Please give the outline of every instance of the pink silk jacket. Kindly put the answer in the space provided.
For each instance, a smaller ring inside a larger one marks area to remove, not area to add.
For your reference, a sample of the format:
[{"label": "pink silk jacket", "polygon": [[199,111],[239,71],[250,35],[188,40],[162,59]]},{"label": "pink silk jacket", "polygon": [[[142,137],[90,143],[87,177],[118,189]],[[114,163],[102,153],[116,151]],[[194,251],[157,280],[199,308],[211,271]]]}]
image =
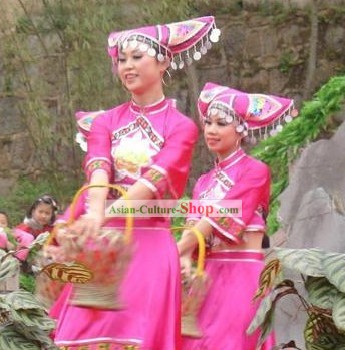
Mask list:
[{"label": "pink silk jacket", "polygon": [[[88,181],[94,171],[102,170],[107,172],[110,183],[119,185],[126,190],[137,181],[142,182],[154,192],[156,198],[177,198],[181,197],[185,189],[191,164],[193,149],[198,137],[198,130],[194,122],[176,109],[173,100],[163,99],[156,103],[142,108],[131,101],[106,111],[90,112],[77,112],[79,130],[87,140],[87,152],[84,162],[84,168]],[[85,202],[86,193],[78,201],[74,215],[76,218],[85,211]],[[65,221],[71,212],[69,208],[59,220]]]},{"label": "pink silk jacket", "polygon": [[[209,200],[219,200],[216,205],[222,207],[228,203],[223,201],[238,200],[242,201],[242,217],[223,216],[217,217],[207,217],[208,222],[214,227],[214,236],[231,244],[242,242],[242,234],[246,231],[265,231],[265,217],[268,211],[270,192],[270,174],[269,167],[262,162],[249,156],[241,149],[239,149],[220,162],[217,162],[215,168],[200,177],[195,186],[193,192],[193,199],[201,202]],[[187,220],[189,222],[201,218],[194,215],[190,215]]]}]

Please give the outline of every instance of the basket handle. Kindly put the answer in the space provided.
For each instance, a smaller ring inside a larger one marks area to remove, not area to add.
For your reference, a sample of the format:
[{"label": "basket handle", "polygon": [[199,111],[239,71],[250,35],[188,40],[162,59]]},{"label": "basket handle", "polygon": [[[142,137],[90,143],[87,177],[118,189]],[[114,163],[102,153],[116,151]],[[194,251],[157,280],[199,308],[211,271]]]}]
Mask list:
[{"label": "basket handle", "polygon": [[[70,208],[70,215],[66,225],[69,225],[73,223],[75,219],[74,217],[75,209],[78,199],[82,193],[88,189],[93,188],[109,188],[114,189],[121,193],[122,197],[127,200],[127,194],[125,190],[121,186],[112,184],[89,184],[83,186],[77,191],[72,200]],[[133,221],[133,217],[130,213],[130,210],[128,210],[129,214],[126,215],[126,222],[124,236],[126,244],[130,242],[132,237]],[[45,245],[49,245],[52,241],[56,234],[58,226],[53,229],[51,234],[47,240]]]},{"label": "basket handle", "polygon": [[196,273],[200,276],[204,274],[205,256],[206,254],[205,239],[203,235],[200,230],[195,227],[182,226],[180,227],[175,227],[171,229],[174,231],[183,229],[184,230],[189,230],[193,232],[196,235],[198,242],[199,249],[197,263],[197,269]]}]

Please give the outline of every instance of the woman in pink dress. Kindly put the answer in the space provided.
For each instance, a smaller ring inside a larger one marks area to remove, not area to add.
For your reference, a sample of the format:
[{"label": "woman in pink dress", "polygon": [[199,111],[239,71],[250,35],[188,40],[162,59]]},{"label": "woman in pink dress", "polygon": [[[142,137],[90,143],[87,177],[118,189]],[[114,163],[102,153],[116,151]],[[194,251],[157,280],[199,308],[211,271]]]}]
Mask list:
[{"label": "woman in pink dress", "polygon": [[[183,350],[258,350],[259,333],[247,336],[246,331],[256,311],[258,305],[251,302],[258,286],[259,275],[264,265],[264,255],[261,249],[265,228],[265,219],[268,213],[270,193],[270,170],[266,164],[247,155],[241,147],[241,142],[244,137],[254,142],[255,134],[264,135],[273,135],[281,130],[281,122],[290,120],[293,107],[293,100],[260,94],[249,94],[223,86],[207,83],[201,93],[198,102],[199,111],[207,146],[217,157],[214,168],[199,178],[193,192],[193,199],[200,201],[199,204],[213,205],[215,209],[237,207],[231,200],[239,200],[242,204],[242,214],[238,217],[223,214],[213,217],[205,217],[190,216],[187,220],[188,225],[194,226],[202,232],[207,241],[206,271],[210,279],[210,288],[198,315],[198,322],[203,335],[199,338],[183,336]],[[198,242],[192,231],[185,230],[178,244],[183,269],[187,272],[190,268],[192,254]],[[271,350],[274,344],[273,334],[260,349]],[[213,203],[208,200],[218,200]]]},{"label": "woman in pink dress", "polygon": [[[78,113],[78,124],[87,140],[87,153],[84,165],[89,184],[118,184],[127,191],[127,199],[146,200],[164,198],[179,198],[184,192],[190,167],[193,148],[197,140],[198,132],[195,123],[176,109],[173,102],[165,98],[163,90],[163,77],[170,65],[173,70],[191,63],[192,59],[198,60],[219,38],[219,30],[215,28],[214,18],[210,16],[172,24],[145,27],[122,32],[111,33],[109,37],[109,53],[113,61],[113,67],[124,86],[131,94],[131,100],[107,111]],[[134,243],[134,254],[121,288],[121,295],[126,309],[117,311],[78,307],[67,302],[69,294],[74,292],[69,287],[65,290],[50,314],[58,318],[54,342],[62,349],[114,349],[179,350],[181,346],[180,321],[180,296],[179,259],[176,242],[171,234],[169,218],[135,218],[133,235]],[[105,188],[90,188],[77,207],[77,214],[82,214],[73,225],[73,230],[82,235],[94,235],[105,222],[105,200],[110,194]],[[123,229],[125,224],[124,218],[111,218],[105,225]],[[114,206],[127,207],[120,198],[115,201]]]}]

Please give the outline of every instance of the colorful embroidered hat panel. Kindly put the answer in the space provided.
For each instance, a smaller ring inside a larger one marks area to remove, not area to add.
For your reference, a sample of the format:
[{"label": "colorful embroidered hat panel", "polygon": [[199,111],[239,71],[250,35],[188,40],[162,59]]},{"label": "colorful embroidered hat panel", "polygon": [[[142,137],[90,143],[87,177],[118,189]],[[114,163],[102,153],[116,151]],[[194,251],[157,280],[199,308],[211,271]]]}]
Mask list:
[{"label": "colorful embroidered hat panel", "polygon": [[212,43],[219,42],[220,30],[216,28],[214,16],[206,16],[185,21],[161,25],[147,26],[140,28],[111,33],[108,38],[108,52],[116,66],[118,57],[119,51],[128,47],[142,51],[153,57],[157,57],[158,61],[162,61],[168,56],[171,60],[171,68],[175,70],[184,68],[186,65],[190,65],[194,60],[198,61],[212,47]]},{"label": "colorful embroidered hat panel", "polygon": [[259,138],[264,137],[273,136],[282,130],[284,123],[289,123],[298,114],[294,106],[294,102],[292,99],[271,95],[255,93],[248,93],[228,87],[212,83],[206,83],[200,94],[198,101],[198,106],[201,123],[204,124],[204,120],[212,115],[218,114],[221,118],[225,118],[226,122],[230,123],[236,120],[243,127],[238,130],[246,131],[245,136],[249,133],[251,137],[254,137],[254,132]]}]

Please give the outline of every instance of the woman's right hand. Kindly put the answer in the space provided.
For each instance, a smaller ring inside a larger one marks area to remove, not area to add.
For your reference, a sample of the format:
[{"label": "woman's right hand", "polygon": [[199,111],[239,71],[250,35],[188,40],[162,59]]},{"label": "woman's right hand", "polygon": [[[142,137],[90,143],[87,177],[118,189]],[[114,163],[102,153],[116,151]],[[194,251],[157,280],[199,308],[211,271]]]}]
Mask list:
[{"label": "woman's right hand", "polygon": [[95,237],[99,232],[104,222],[104,215],[100,214],[92,213],[88,213],[83,215],[79,218],[74,223],[69,226],[68,231],[69,231],[77,236],[81,238],[87,239],[89,237]]}]

